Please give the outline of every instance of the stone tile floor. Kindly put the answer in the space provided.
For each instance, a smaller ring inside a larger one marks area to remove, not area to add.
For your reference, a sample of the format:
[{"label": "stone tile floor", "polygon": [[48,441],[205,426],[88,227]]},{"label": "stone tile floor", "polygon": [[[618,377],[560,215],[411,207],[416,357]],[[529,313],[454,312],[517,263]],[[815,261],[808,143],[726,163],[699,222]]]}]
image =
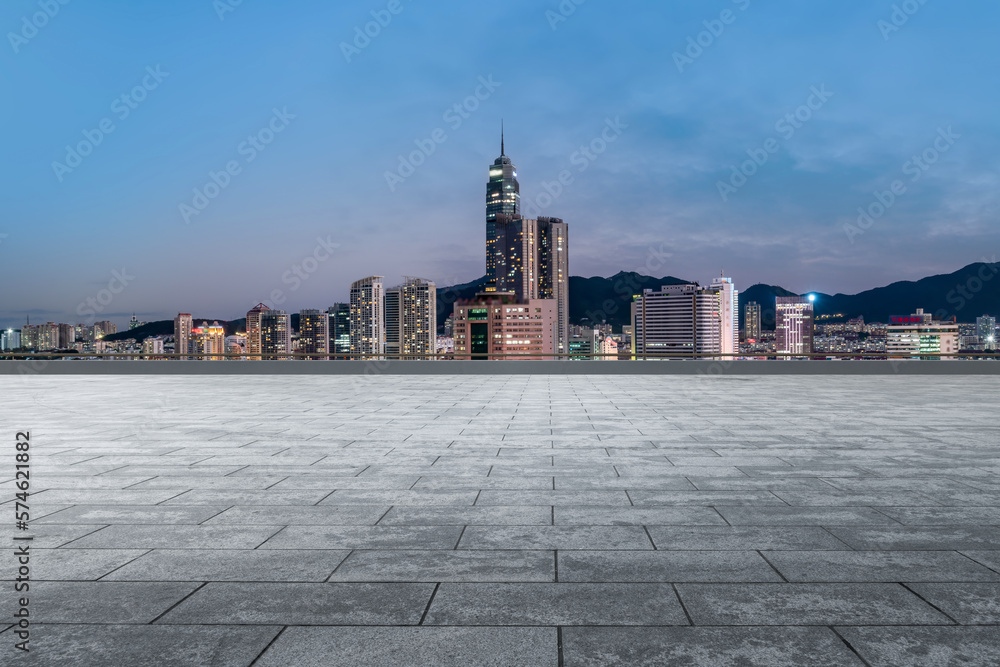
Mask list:
[{"label": "stone tile floor", "polygon": [[768,666],[984,666],[1000,664],[1000,399],[993,377],[804,377],[468,376],[23,377],[6,379],[0,409],[10,445],[16,430],[31,430],[31,653],[14,650],[14,450],[6,445],[0,467],[0,575],[0,665],[434,666],[578,667],[603,665]]}]

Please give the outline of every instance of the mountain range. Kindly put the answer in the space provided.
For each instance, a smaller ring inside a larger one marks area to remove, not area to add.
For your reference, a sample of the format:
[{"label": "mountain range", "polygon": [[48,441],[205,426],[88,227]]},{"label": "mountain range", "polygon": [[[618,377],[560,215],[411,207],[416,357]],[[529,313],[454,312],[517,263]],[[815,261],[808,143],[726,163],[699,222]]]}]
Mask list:
[{"label": "mountain range", "polygon": [[[977,316],[985,314],[1000,316],[1000,262],[971,264],[953,273],[931,276],[915,281],[902,281],[852,295],[813,293],[816,297],[814,307],[817,315],[840,316],[844,319],[862,317],[868,322],[888,322],[891,316],[910,315],[920,308],[942,319],[956,318],[961,322],[974,322]],[[610,323],[617,329],[630,323],[630,304],[634,295],[648,289],[690,282],[673,276],[657,278],[632,272],[620,272],[608,278],[571,276],[569,280],[569,316],[572,324]],[[761,305],[763,329],[774,329],[775,297],[797,295],[778,286],[755,284],[739,293],[740,305],[755,301]],[[437,325],[441,327],[452,312],[455,301],[471,298],[486,285],[486,276],[470,282],[438,289]],[[105,337],[108,341],[173,334],[173,320],[163,320],[146,324],[131,331],[124,331]],[[219,321],[228,333],[245,330],[245,317],[230,321],[197,318],[194,325]],[[292,327],[298,329],[298,313],[293,313]],[[739,326],[743,327],[743,310],[741,306]]]}]

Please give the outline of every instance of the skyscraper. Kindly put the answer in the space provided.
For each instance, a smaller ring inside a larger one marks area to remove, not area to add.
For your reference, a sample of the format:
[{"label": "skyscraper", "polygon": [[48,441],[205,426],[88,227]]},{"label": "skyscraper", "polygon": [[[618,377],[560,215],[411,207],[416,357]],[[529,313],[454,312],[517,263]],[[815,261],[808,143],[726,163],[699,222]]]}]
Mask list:
[{"label": "skyscraper", "polygon": [[252,356],[261,354],[261,340],[260,319],[261,313],[270,308],[263,303],[259,303],[249,311],[246,316],[247,345],[246,350],[249,355],[251,360],[259,360],[260,356]]},{"label": "skyscraper", "polygon": [[417,278],[406,278],[404,284],[386,290],[385,305],[386,354],[424,358],[436,352],[436,287],[433,282]]},{"label": "skyscraper", "polygon": [[329,349],[331,353],[349,354],[351,350],[350,335],[350,303],[337,303],[327,310],[330,322],[330,334],[331,340]]},{"label": "skyscraper", "polygon": [[744,339],[749,340],[759,341],[761,332],[761,306],[756,302],[749,302],[745,305],[744,320]]},{"label": "skyscraper", "polygon": [[[813,351],[814,319],[814,311],[812,303],[807,296],[791,296],[789,297],[776,297],[776,329],[775,352],[793,355],[810,355]],[[781,357],[787,359],[790,357]]]},{"label": "skyscraper", "polygon": [[978,317],[976,322],[977,328],[977,333],[984,350],[989,351],[993,351],[997,349],[996,331],[996,318],[986,315]]},{"label": "skyscraper", "polygon": [[558,218],[542,217],[530,220],[500,214],[495,221],[494,228],[496,247],[493,287],[499,292],[511,292],[521,302],[531,299],[555,299],[557,315],[557,352],[568,353],[567,341],[569,337],[568,310],[568,224]]},{"label": "skyscraper", "polygon": [[352,283],[350,293],[350,331],[351,353],[357,355],[381,356],[385,350],[385,296],[382,276],[370,276]]},{"label": "skyscraper", "polygon": [[641,356],[659,353],[680,355],[689,354],[699,358],[716,354],[734,354],[737,349],[737,331],[735,316],[737,310],[738,294],[731,280],[722,277],[709,286],[690,284],[662,286],[659,291],[647,289],[631,303],[633,355]]},{"label": "skyscraper", "polygon": [[137,328],[141,325],[137,318],[135,314],[133,313],[130,320],[128,328],[130,330]]},{"label": "skyscraper", "polygon": [[[192,316],[188,313],[179,313],[174,320],[174,350],[175,354],[190,354],[192,323]],[[188,357],[180,357],[185,359]]]},{"label": "skyscraper", "polygon": [[729,355],[739,353],[739,325],[738,321],[739,315],[739,292],[735,287],[731,278],[721,276],[714,279],[710,287],[718,290],[720,303],[719,307],[720,325],[720,352]]},{"label": "skyscraper", "polygon": [[288,359],[292,350],[291,339],[291,323],[289,314],[281,310],[265,310],[260,313],[260,341],[261,353],[266,360],[283,359]]},{"label": "skyscraper", "polygon": [[330,348],[329,315],[325,312],[317,310],[302,310],[300,314],[299,327],[299,351],[306,354],[317,355],[316,359],[326,359]]},{"label": "skyscraper", "polygon": [[496,283],[497,254],[501,251],[496,242],[496,222],[500,216],[520,217],[520,198],[516,167],[505,154],[503,132],[501,132],[501,156],[496,159],[490,168],[486,194],[486,254],[487,286],[492,289],[500,289],[493,287]]}]

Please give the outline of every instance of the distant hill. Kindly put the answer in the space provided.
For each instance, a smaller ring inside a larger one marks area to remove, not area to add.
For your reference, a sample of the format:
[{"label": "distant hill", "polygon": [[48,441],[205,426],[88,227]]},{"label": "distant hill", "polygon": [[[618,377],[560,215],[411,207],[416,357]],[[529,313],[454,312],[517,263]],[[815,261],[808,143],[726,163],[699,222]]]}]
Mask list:
[{"label": "distant hill", "polygon": [[[974,263],[950,274],[936,275],[916,281],[901,281],[853,295],[816,293],[815,311],[818,315],[841,313],[846,319],[861,316],[868,322],[888,322],[890,317],[910,314],[920,307],[940,318],[957,317],[960,322],[972,322],[981,314],[1000,316],[1000,263]],[[571,276],[569,280],[569,317],[572,324],[610,323],[617,329],[630,323],[630,304],[633,296],[644,289],[689,282],[672,276],[657,278],[632,272],[620,272],[608,278]],[[776,296],[796,296],[780,286],[756,284],[740,292],[740,306],[752,301],[762,304],[762,328],[773,329]],[[486,286],[484,276],[467,283],[437,289],[437,323],[439,328],[453,312],[455,301],[472,298]],[[123,331],[104,338],[110,341],[134,338],[141,341],[148,336],[173,335],[173,320],[164,320],[146,324],[131,331]],[[195,326],[220,321],[228,334],[245,331],[245,318],[229,321],[195,318]],[[299,330],[299,314],[291,314],[293,329]],[[739,323],[743,327],[743,310],[741,306]]]},{"label": "distant hill", "polygon": [[[841,294],[829,295],[816,292],[815,311],[817,315],[843,314],[845,318],[864,317],[866,322],[888,322],[891,317],[910,315],[920,308],[940,319],[955,317],[961,322],[974,322],[976,317],[985,314],[1000,316],[1000,263],[973,263],[953,273],[933,276],[916,281],[901,281],[853,295]],[[762,328],[773,329],[775,297],[795,295],[779,287],[764,285],[755,285],[740,294],[741,305],[754,300],[762,305]],[[743,317],[741,308],[741,327]]]}]

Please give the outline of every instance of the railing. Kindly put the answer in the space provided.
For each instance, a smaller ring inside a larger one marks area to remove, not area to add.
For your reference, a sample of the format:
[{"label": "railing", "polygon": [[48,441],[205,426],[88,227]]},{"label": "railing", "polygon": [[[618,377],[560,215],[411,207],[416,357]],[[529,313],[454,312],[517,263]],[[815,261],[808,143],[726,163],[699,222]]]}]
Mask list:
[{"label": "railing", "polygon": [[874,360],[878,361],[939,360],[1000,360],[1000,352],[924,353],[915,356],[873,352],[816,353],[809,354],[791,353],[677,353],[641,353],[624,355],[596,353],[455,353],[379,355],[352,353],[319,354],[309,353],[256,354],[240,353],[179,353],[164,353],[148,354],[137,352],[103,353],[87,352],[30,352],[26,353],[0,353],[0,360],[101,360],[154,361],[187,360],[209,361],[216,360],[261,361],[290,360],[319,361],[420,361],[479,360],[488,361],[516,360],[605,361],[640,361],[701,360],[727,362],[742,360],[750,361],[801,360]]}]

